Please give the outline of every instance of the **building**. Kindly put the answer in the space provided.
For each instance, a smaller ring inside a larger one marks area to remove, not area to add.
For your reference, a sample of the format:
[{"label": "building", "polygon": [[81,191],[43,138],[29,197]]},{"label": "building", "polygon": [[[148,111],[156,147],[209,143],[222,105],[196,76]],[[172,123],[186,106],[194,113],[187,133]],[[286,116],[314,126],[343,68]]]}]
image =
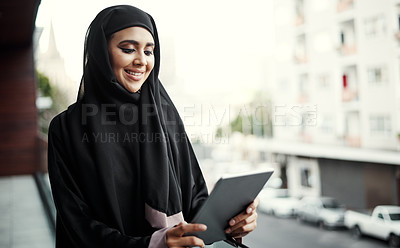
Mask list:
[{"label": "building", "polygon": [[371,0],[275,0],[276,55],[272,63],[276,72],[271,76],[274,110],[273,115],[274,141],[262,145],[280,165],[278,170],[283,178],[287,178],[287,185],[296,195],[328,195],[336,197],[350,207],[372,207],[378,204],[399,204],[400,178],[400,14],[400,1],[390,0],[375,1]]},{"label": "building", "polygon": [[36,78],[34,69],[33,46],[32,38],[34,30],[37,11],[40,1],[38,0],[19,0],[17,1],[2,1],[0,4],[0,33],[2,34],[0,40],[0,62],[1,66],[0,87],[0,121],[1,131],[0,136],[2,141],[0,144],[0,175],[31,174],[41,170],[39,145],[43,144],[37,134],[37,111],[35,103],[36,97]]},{"label": "building", "polygon": [[[47,76],[52,86],[57,88],[61,92],[63,92],[63,96],[65,99],[66,105],[75,102],[79,86],[79,82],[74,82],[66,73],[64,60],[58,51],[55,37],[53,25],[51,23],[50,27],[48,39],[48,44],[46,52],[42,53],[38,51],[39,49],[36,50],[35,58],[36,66],[37,70]],[[40,36],[45,32],[40,32]]]}]

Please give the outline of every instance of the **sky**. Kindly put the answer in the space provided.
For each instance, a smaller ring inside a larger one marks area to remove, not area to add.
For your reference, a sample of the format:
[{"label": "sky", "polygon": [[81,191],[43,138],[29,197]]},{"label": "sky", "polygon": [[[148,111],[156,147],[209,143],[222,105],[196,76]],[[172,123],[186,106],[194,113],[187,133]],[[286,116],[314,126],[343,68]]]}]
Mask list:
[{"label": "sky", "polygon": [[[82,62],[84,38],[87,28],[97,13],[106,7],[118,4],[128,4],[136,6],[151,14],[156,22],[160,38],[162,54],[172,56],[175,63],[175,73],[192,88],[202,91],[209,91],[208,87],[215,87],[219,90],[224,90],[233,84],[240,88],[239,78],[246,80],[246,86],[256,85],[260,82],[251,82],[245,78],[252,78],[251,74],[257,74],[257,71],[251,71],[252,63],[257,63],[254,59],[262,58],[271,53],[273,44],[272,3],[268,0],[250,0],[246,1],[228,0],[209,0],[195,1],[173,0],[145,0],[132,1],[101,0],[91,1],[71,0],[67,1],[55,0],[42,0],[39,9],[36,22],[36,26],[45,28],[40,45],[41,52],[47,50],[48,28],[52,22],[54,30],[58,49],[65,60],[67,73],[73,79],[78,81],[82,73]],[[169,57],[162,57],[162,61],[168,61]],[[167,49],[172,48],[172,52]]]}]

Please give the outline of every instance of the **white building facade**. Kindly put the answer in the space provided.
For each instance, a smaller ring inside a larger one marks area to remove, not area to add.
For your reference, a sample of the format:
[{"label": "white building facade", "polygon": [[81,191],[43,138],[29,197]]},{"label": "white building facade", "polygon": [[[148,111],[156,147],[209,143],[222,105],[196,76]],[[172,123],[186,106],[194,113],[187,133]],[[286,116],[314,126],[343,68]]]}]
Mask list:
[{"label": "white building facade", "polygon": [[[384,151],[394,157],[390,162],[388,177],[392,174],[394,183],[387,187],[393,187],[393,197],[388,197],[387,203],[398,202],[400,155],[400,53],[400,0],[274,0],[276,49],[273,64],[275,73],[271,76],[274,111],[274,141],[309,145],[309,154],[296,154],[295,149],[286,151],[282,149],[274,152],[288,155],[287,173],[288,185],[299,195],[320,195],[328,192],[321,187],[325,184],[321,181],[323,169],[320,160],[322,155],[312,151],[322,146],[333,152],[329,155],[324,154],[323,158],[351,161],[363,161],[362,154]],[[353,158],[343,158],[334,152],[346,149],[356,150]],[[304,185],[304,172],[313,176],[314,185]],[[366,206],[371,205],[375,200],[367,200]],[[378,159],[377,165],[387,163]]]},{"label": "white building facade", "polygon": [[[400,118],[400,45],[399,25],[400,1],[386,0],[377,1],[373,0],[354,1],[348,0],[275,0],[276,26],[276,43],[275,70],[273,94],[276,113],[282,107],[296,114],[305,114],[303,120],[290,120],[290,116],[286,116],[286,123],[276,119],[274,138],[321,144],[340,145],[365,148],[392,150],[399,150]],[[311,123],[307,123],[307,118],[315,118]],[[313,116],[307,116],[311,110]]]}]

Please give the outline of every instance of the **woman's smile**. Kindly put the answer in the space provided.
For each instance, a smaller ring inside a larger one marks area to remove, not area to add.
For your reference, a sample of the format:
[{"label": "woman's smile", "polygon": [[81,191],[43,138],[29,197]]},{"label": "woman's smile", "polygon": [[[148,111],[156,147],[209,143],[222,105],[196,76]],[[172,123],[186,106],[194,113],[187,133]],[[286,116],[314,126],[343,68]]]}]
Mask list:
[{"label": "woman's smile", "polygon": [[126,74],[127,73],[129,78],[135,81],[139,81],[143,79],[144,75],[145,72],[143,71],[135,71],[127,69],[125,69]]}]

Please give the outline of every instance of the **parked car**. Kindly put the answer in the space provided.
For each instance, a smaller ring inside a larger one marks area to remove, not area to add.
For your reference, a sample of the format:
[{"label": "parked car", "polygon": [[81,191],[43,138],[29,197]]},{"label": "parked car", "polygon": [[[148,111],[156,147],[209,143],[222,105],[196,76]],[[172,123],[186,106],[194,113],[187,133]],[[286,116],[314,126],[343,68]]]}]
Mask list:
[{"label": "parked car", "polygon": [[329,197],[305,197],[301,199],[300,204],[297,210],[297,219],[302,222],[305,221],[315,223],[319,225],[322,228],[344,227],[344,219],[345,209],[343,205],[339,204],[335,198]]},{"label": "parked car", "polygon": [[296,215],[297,209],[299,203],[299,199],[295,197],[290,196],[288,189],[283,189],[265,188],[259,193],[260,203],[258,209],[262,212],[280,217],[293,217]]},{"label": "parked car", "polygon": [[351,231],[354,237],[359,238],[364,234],[388,241],[391,248],[392,247],[400,247],[400,206],[393,206],[381,205],[375,207],[371,215],[363,213],[350,210],[346,211],[345,216],[345,224]]}]

